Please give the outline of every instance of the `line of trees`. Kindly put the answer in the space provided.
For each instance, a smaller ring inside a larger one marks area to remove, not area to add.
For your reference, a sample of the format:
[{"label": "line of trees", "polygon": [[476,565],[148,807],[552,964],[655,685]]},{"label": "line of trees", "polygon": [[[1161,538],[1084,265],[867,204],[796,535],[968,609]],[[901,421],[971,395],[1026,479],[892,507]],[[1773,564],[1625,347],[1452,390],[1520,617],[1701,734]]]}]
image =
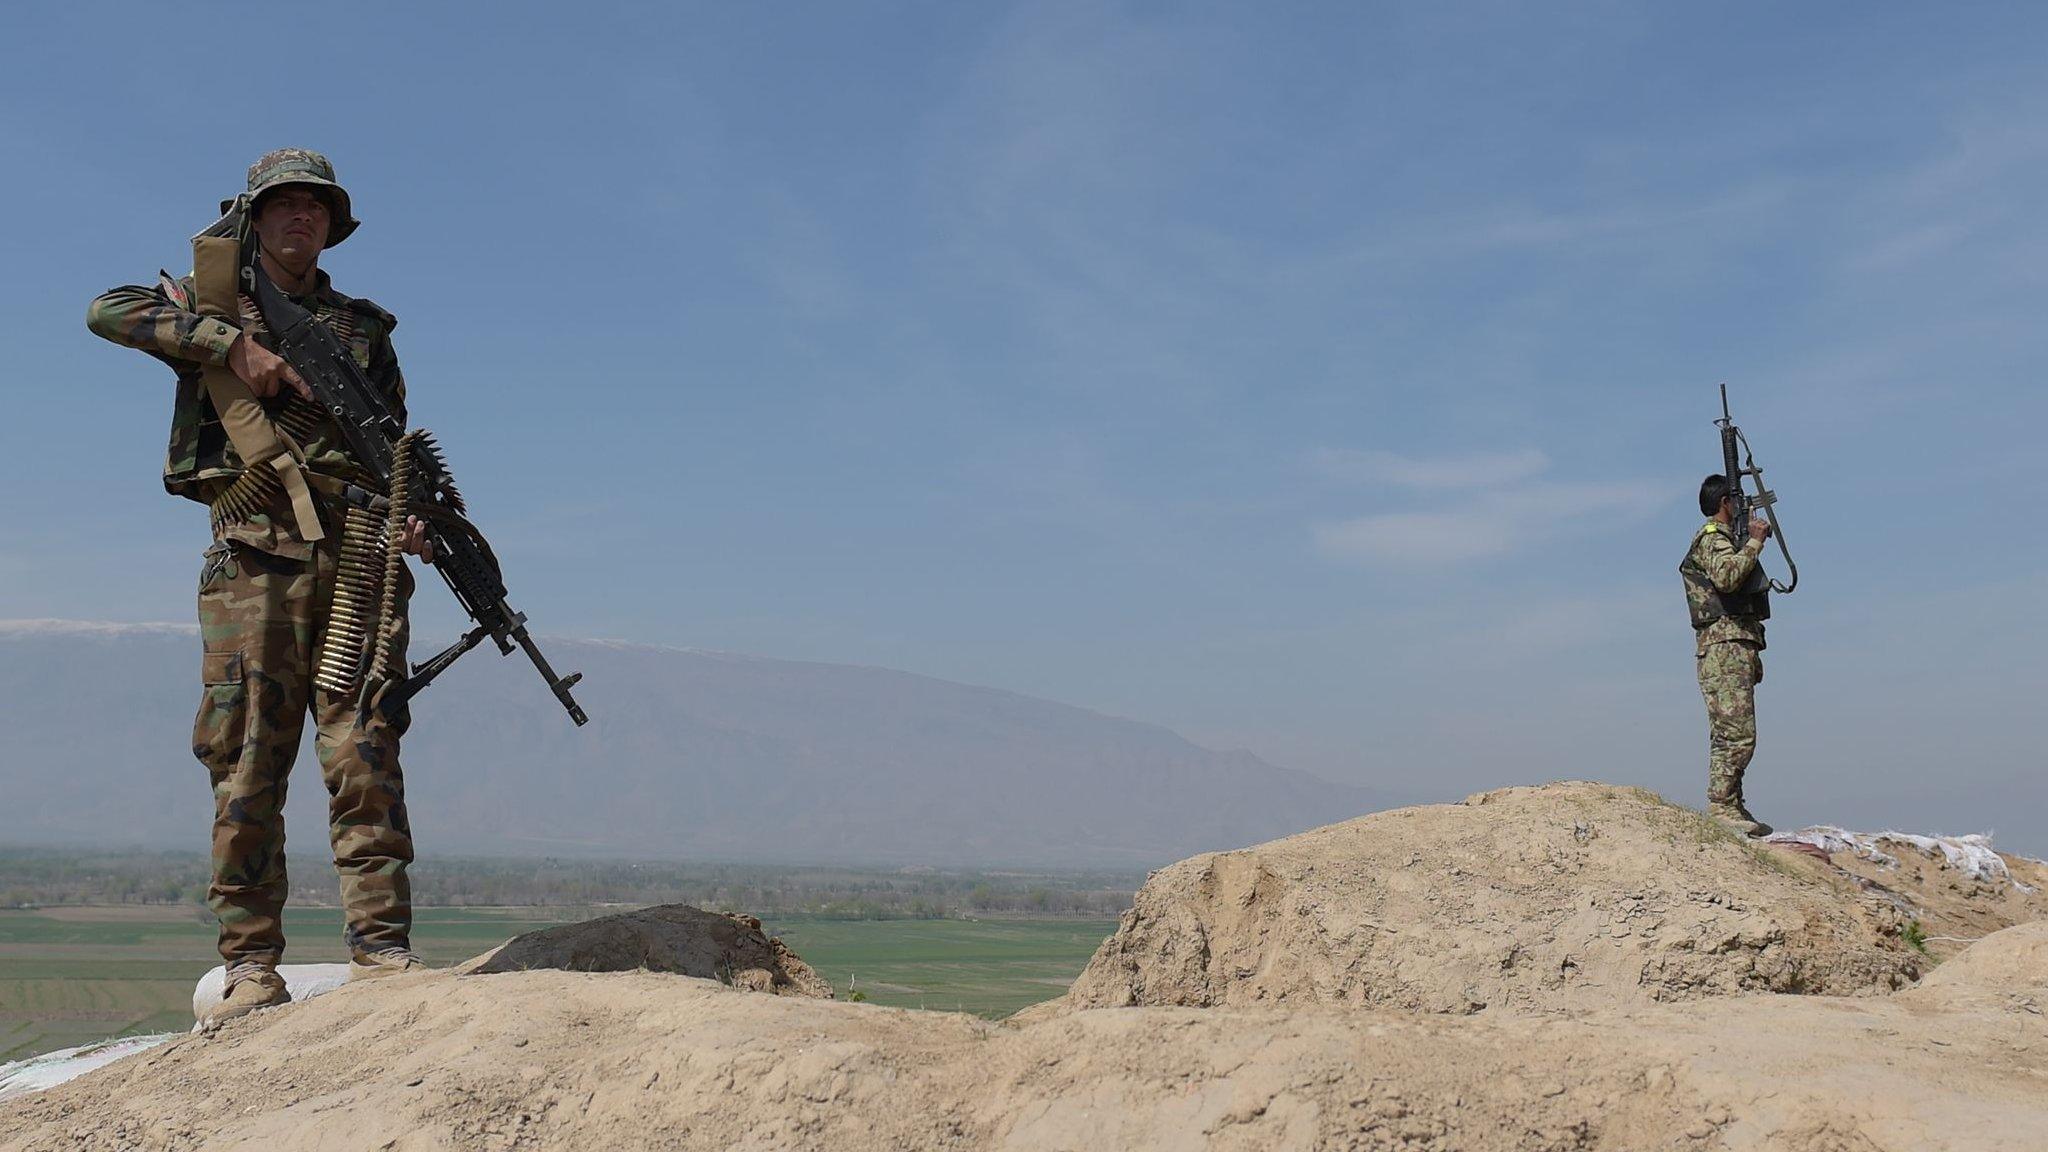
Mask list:
[{"label": "line of trees", "polygon": [[[923,868],[887,870],[558,859],[430,858],[412,867],[415,903],[425,906],[542,906],[641,905],[678,902],[761,915],[813,914],[852,919],[943,918],[979,915],[1116,916],[1128,907],[1141,875],[1113,873],[1042,873],[949,871]],[[93,904],[203,904],[209,868],[203,855],[165,852],[76,852],[36,849],[0,849],[0,908]],[[324,860],[292,869],[291,900],[303,904],[332,904],[337,895],[333,873]]]}]

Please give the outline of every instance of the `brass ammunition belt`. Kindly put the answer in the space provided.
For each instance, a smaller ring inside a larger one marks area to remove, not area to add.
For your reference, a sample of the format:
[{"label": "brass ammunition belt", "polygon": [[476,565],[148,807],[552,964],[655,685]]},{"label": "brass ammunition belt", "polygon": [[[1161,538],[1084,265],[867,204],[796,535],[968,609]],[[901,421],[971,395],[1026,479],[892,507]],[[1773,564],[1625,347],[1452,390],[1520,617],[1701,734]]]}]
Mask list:
[{"label": "brass ammunition belt", "polygon": [[404,627],[399,599],[403,574],[405,529],[408,518],[429,508],[414,508],[412,490],[418,453],[435,451],[431,439],[419,429],[402,436],[395,446],[388,502],[382,513],[353,502],[346,506],[332,599],[315,670],[315,684],[331,692],[356,695],[409,674],[397,645]]},{"label": "brass ammunition belt", "polygon": [[424,439],[422,431],[414,430],[403,435],[395,445],[385,530],[384,570],[382,574],[382,598],[374,652],[370,672],[373,684],[404,677],[408,670],[396,648],[399,625],[397,605],[397,590],[404,562],[402,544],[411,507],[411,490],[417,449]]},{"label": "brass ammunition belt", "polygon": [[321,633],[321,648],[315,659],[315,685],[332,693],[353,694],[359,687],[369,643],[391,611],[391,595],[388,591],[383,541],[384,519],[367,508],[349,506],[344,513],[336,572],[326,626]]},{"label": "brass ammunition belt", "polygon": [[[271,463],[265,461],[245,462],[245,469],[210,505],[210,516],[214,528],[246,522],[254,515],[276,509],[285,494],[285,483]],[[295,396],[271,416],[271,421],[280,432],[288,436],[293,444],[301,446],[319,431],[326,415],[308,402]]]}]

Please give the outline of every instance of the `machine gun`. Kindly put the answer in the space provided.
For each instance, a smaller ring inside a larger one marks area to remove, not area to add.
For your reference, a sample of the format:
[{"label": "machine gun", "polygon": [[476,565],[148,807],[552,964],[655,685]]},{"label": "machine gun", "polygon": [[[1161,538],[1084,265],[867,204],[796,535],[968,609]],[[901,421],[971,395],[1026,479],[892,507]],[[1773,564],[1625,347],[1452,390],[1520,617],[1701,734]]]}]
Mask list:
[{"label": "machine gun", "polygon": [[[357,689],[359,710],[396,709],[487,637],[506,655],[521,647],[578,727],[588,718],[570,692],[582,675],[557,676],[526,629],[526,617],[509,605],[498,562],[486,539],[469,519],[440,452],[424,429],[408,432],[360,367],[327,326],[277,288],[262,268],[239,204],[194,240],[238,243],[236,277],[240,291],[253,301],[281,356],[310,388],[316,404],[339,429],[349,454],[375,481],[381,492],[348,483],[342,490],[346,511],[329,642],[315,673],[324,687]],[[394,542],[409,516],[426,524],[435,567],[476,626],[447,649],[407,669],[395,652],[396,589],[403,561]]]},{"label": "machine gun", "polygon": [[[1720,434],[1723,458],[1723,475],[1728,479],[1736,505],[1732,536],[1739,542],[1747,533],[1752,516],[1760,510],[1769,525],[1771,535],[1777,542],[1788,571],[1788,582],[1782,584],[1773,578],[1768,580],[1770,588],[1780,593],[1791,593],[1798,583],[1798,572],[1786,544],[1781,526],[1775,514],[1776,494],[1764,487],[1762,469],[1755,462],[1746,438],[1730,417],[1726,386],[1724,382],[1720,387],[1723,416],[1715,422]],[[1755,492],[1752,496],[1743,487],[1743,477],[1752,478]],[[1760,584],[1766,579],[1759,564],[1751,581]]]}]

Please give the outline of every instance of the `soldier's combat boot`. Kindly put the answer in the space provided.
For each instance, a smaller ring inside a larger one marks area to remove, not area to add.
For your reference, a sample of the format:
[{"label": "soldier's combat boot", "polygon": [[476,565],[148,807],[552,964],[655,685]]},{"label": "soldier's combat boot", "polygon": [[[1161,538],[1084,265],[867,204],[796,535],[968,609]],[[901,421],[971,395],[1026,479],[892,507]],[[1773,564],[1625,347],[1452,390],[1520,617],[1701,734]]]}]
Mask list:
[{"label": "soldier's combat boot", "polygon": [[1710,800],[1708,813],[1748,837],[1761,838],[1772,834],[1773,828],[1752,816],[1740,798],[1729,800]]},{"label": "soldier's combat boot", "polygon": [[1735,808],[1742,818],[1748,822],[1750,829],[1748,834],[1753,838],[1761,839],[1770,836],[1774,833],[1774,828],[1758,819],[1750,813],[1742,799],[1738,797],[1735,802]]},{"label": "soldier's combat boot", "polygon": [[222,1001],[202,1018],[201,1023],[210,1027],[267,1007],[289,1003],[291,998],[284,980],[271,964],[259,962],[240,962],[229,967],[225,981],[225,993]]},{"label": "soldier's combat boot", "polygon": [[373,952],[357,951],[353,954],[350,966],[350,981],[372,979],[409,972],[427,971],[427,965],[410,949],[400,945]]}]

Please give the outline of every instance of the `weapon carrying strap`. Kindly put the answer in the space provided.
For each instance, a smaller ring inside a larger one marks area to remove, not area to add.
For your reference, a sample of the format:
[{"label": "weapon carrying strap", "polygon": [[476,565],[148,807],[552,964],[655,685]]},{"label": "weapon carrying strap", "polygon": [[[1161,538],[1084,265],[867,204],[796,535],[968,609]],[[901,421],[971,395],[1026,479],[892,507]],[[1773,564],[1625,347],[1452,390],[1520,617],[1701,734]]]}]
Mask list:
[{"label": "weapon carrying strap", "polygon": [[[245,382],[227,367],[208,365],[202,369],[202,380],[214,408],[245,467],[269,466],[277,474],[290,500],[299,536],[308,543],[320,541],[325,535],[302,463],[300,449],[277,429]],[[201,315],[241,327],[237,288],[239,245],[233,237],[202,235],[193,239],[195,308]]]}]

